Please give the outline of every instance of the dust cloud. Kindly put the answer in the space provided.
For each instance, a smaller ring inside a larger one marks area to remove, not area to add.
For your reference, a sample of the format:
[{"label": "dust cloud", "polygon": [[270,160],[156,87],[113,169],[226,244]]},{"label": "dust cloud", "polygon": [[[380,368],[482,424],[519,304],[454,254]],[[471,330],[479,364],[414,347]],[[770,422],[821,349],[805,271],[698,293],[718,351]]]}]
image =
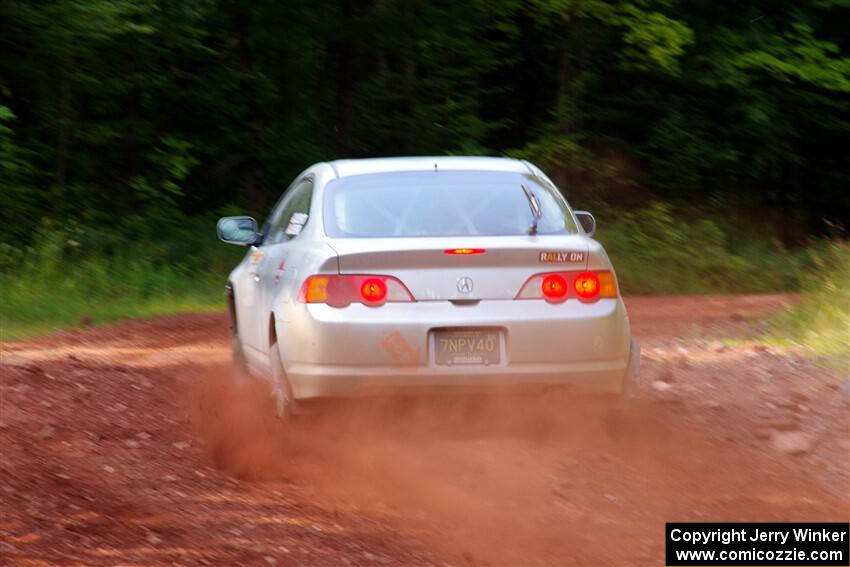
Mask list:
[{"label": "dust cloud", "polygon": [[[276,559],[298,565],[649,565],[663,560],[664,524],[669,521],[837,521],[848,519],[848,457],[846,377],[811,365],[789,351],[745,341],[731,345],[686,336],[695,319],[722,336],[733,336],[739,320],[786,298],[734,297],[629,300],[636,335],[643,341],[642,383],[635,406],[619,414],[598,403],[555,394],[475,397],[454,395],[372,400],[324,406],[288,424],[275,420],[267,385],[257,380],[237,387],[230,379],[226,314],[189,315],[140,321],[4,346],[4,413],[0,433],[3,454],[6,549],[22,562],[113,564],[117,556],[136,564],[185,564],[189,557],[215,564],[271,564]],[[776,443],[793,434],[807,444]]]},{"label": "dust cloud", "polygon": [[509,394],[486,396],[435,395],[353,401],[324,405],[283,425],[274,416],[267,385],[260,381],[236,387],[224,373],[195,383],[192,399],[192,423],[219,467],[252,484],[282,483],[329,506],[375,517],[470,565],[552,565],[647,564],[662,556],[664,521],[789,521],[801,517],[830,518],[843,509],[840,500],[821,492],[806,475],[792,474],[781,460],[754,447],[758,440],[719,410],[696,415],[678,400],[640,398],[626,410],[615,410],[603,400],[571,397],[556,391],[532,395]]},{"label": "dust cloud", "polygon": [[587,547],[582,534],[574,534],[563,540],[563,515],[574,521],[586,512],[563,499],[571,487],[570,463],[597,459],[618,446],[627,448],[629,435],[646,428],[637,417],[641,410],[625,413],[611,407],[610,401],[574,398],[557,391],[531,395],[508,393],[486,396],[427,395],[325,403],[283,424],[274,415],[267,385],[259,380],[237,386],[225,374],[195,384],[192,396],[192,421],[216,464],[241,479],[260,482],[284,482],[315,489],[330,500],[397,516],[415,531],[420,523],[445,546],[472,562],[510,564],[564,557],[565,546]]}]

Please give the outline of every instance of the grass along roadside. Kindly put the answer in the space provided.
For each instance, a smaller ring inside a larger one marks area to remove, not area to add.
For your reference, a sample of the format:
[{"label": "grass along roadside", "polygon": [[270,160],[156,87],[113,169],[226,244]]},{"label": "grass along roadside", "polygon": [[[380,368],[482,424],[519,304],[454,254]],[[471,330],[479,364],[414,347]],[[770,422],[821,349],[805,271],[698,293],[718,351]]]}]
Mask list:
[{"label": "grass along roadside", "polygon": [[148,299],[119,301],[105,305],[101,308],[92,306],[89,302],[74,301],[56,308],[49,316],[37,320],[27,316],[21,317],[4,313],[0,321],[0,341],[8,341],[44,335],[65,329],[104,324],[132,318],[145,318],[159,315],[189,313],[221,312],[226,308],[222,286],[218,297],[194,297],[162,296]]},{"label": "grass along roadside", "polygon": [[10,340],[48,333],[60,329],[101,324],[127,318],[191,312],[221,311],[226,308],[224,288],[227,273],[246,250],[219,244],[208,226],[193,242],[187,238],[161,241],[124,241],[108,246],[93,242],[101,235],[76,234],[58,230],[42,230],[28,247],[17,248],[7,244],[0,245],[0,340]]},{"label": "grass along roadside", "polygon": [[152,288],[138,282],[127,282],[115,289],[107,291],[80,284],[79,277],[67,276],[57,280],[38,281],[29,286],[20,281],[0,284],[0,340],[5,341],[46,334],[61,329],[101,324],[129,318],[178,313],[221,311],[226,308],[223,280],[203,278],[199,281],[188,279],[170,288],[167,283],[160,283],[164,287]]},{"label": "grass along roadside", "polygon": [[818,361],[841,372],[846,376],[850,375],[850,242],[834,241],[808,251],[815,267],[802,278],[802,300],[785,312],[774,317],[770,322],[766,340],[778,346],[800,346]]},{"label": "grass along roadside", "polygon": [[676,209],[669,203],[657,202],[639,210],[624,210],[599,207],[599,229],[595,237],[604,245],[617,272],[621,290],[626,295],[663,295],[790,292],[799,291],[802,275],[813,268],[812,260],[806,249],[787,249],[774,240],[768,227],[749,226],[750,232],[745,234],[722,215],[688,208]]},{"label": "grass along roadside", "polygon": [[[44,225],[34,236],[31,245],[22,248],[0,243],[0,341],[47,333],[59,329],[163,314],[223,310],[225,306],[223,287],[228,273],[246,250],[218,242],[212,232],[213,218],[174,222],[172,232],[142,233],[157,223],[139,221],[133,231],[99,233],[74,225],[58,228]],[[667,203],[656,203],[643,209],[628,212],[601,208],[599,239],[607,248],[618,274],[623,295],[747,293],[804,291],[804,302],[778,318],[769,329],[775,342],[795,342],[822,356],[838,358],[847,344],[847,267],[850,257],[847,243],[816,242],[810,249],[787,250],[760,234],[749,234],[743,243],[719,216],[686,222]]]}]

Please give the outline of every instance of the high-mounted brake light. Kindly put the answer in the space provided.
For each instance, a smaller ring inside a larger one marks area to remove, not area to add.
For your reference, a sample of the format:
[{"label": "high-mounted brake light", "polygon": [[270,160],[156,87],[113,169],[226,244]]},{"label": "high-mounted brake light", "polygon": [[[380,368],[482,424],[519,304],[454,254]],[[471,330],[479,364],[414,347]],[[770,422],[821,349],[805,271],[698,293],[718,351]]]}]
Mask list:
[{"label": "high-mounted brake light", "polygon": [[411,302],[415,300],[404,285],[396,278],[390,276],[368,275],[315,275],[309,277],[304,281],[299,294],[298,301],[302,303],[324,303],[334,307],[345,307],[353,303],[360,303],[370,306],[376,307],[388,302]]},{"label": "high-mounted brake light", "polygon": [[483,254],[487,251],[485,249],[475,248],[457,248],[453,249],[448,249],[444,250],[444,254],[455,255],[468,255]]},{"label": "high-mounted brake light", "polygon": [[616,298],[618,294],[617,286],[612,271],[593,271],[591,272],[556,272],[537,274],[528,279],[517,294],[516,299],[544,299],[551,303],[560,303],[568,299],[575,298],[586,303],[594,302],[601,298]]}]

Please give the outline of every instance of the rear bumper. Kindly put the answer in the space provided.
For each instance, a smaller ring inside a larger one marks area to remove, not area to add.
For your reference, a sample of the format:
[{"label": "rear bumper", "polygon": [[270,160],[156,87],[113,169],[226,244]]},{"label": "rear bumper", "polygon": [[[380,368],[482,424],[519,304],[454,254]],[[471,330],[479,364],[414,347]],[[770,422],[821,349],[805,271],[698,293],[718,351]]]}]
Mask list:
[{"label": "rear bumper", "polygon": [[[323,305],[294,305],[288,321],[277,326],[281,356],[295,397],[299,399],[367,395],[395,390],[426,389],[486,389],[501,386],[565,386],[582,392],[621,393],[629,369],[630,341],[629,322],[621,299],[605,299],[592,304],[571,300],[557,306],[540,301],[490,301],[471,306],[457,306],[449,302],[424,302],[405,304],[388,304],[376,309],[360,305],[339,309]],[[448,366],[435,364],[434,328],[455,326],[499,328],[503,337],[501,363],[488,366]]]},{"label": "rear bumper", "polygon": [[512,365],[507,368],[433,368],[405,371],[401,369],[376,371],[359,367],[341,367],[312,365],[294,367],[289,375],[295,397],[301,399],[330,397],[368,396],[402,391],[435,389],[484,391],[502,386],[551,386],[568,387],[579,392],[620,394],[626,375],[626,364],[621,361],[601,361],[603,362],[554,365]]}]

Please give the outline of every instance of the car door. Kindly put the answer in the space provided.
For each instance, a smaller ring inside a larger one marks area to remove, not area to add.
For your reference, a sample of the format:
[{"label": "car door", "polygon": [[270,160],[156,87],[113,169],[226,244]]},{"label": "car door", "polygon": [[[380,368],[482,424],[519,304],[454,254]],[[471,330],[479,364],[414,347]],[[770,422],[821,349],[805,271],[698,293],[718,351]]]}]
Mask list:
[{"label": "car door", "polygon": [[238,335],[243,348],[243,352],[250,364],[254,365],[260,338],[257,320],[259,312],[258,306],[259,290],[259,272],[266,254],[262,245],[257,246],[251,245],[242,265],[231,277],[237,315]]},{"label": "car door", "polygon": [[257,348],[261,350],[265,360],[268,354],[271,314],[274,307],[273,303],[278,295],[283,283],[284,273],[288,266],[290,248],[289,243],[294,239],[299,237],[301,231],[308,221],[314,185],[312,177],[305,177],[298,181],[286,195],[274,213],[265,236],[263,246],[264,257],[258,272],[258,295],[257,300],[260,343]]}]

